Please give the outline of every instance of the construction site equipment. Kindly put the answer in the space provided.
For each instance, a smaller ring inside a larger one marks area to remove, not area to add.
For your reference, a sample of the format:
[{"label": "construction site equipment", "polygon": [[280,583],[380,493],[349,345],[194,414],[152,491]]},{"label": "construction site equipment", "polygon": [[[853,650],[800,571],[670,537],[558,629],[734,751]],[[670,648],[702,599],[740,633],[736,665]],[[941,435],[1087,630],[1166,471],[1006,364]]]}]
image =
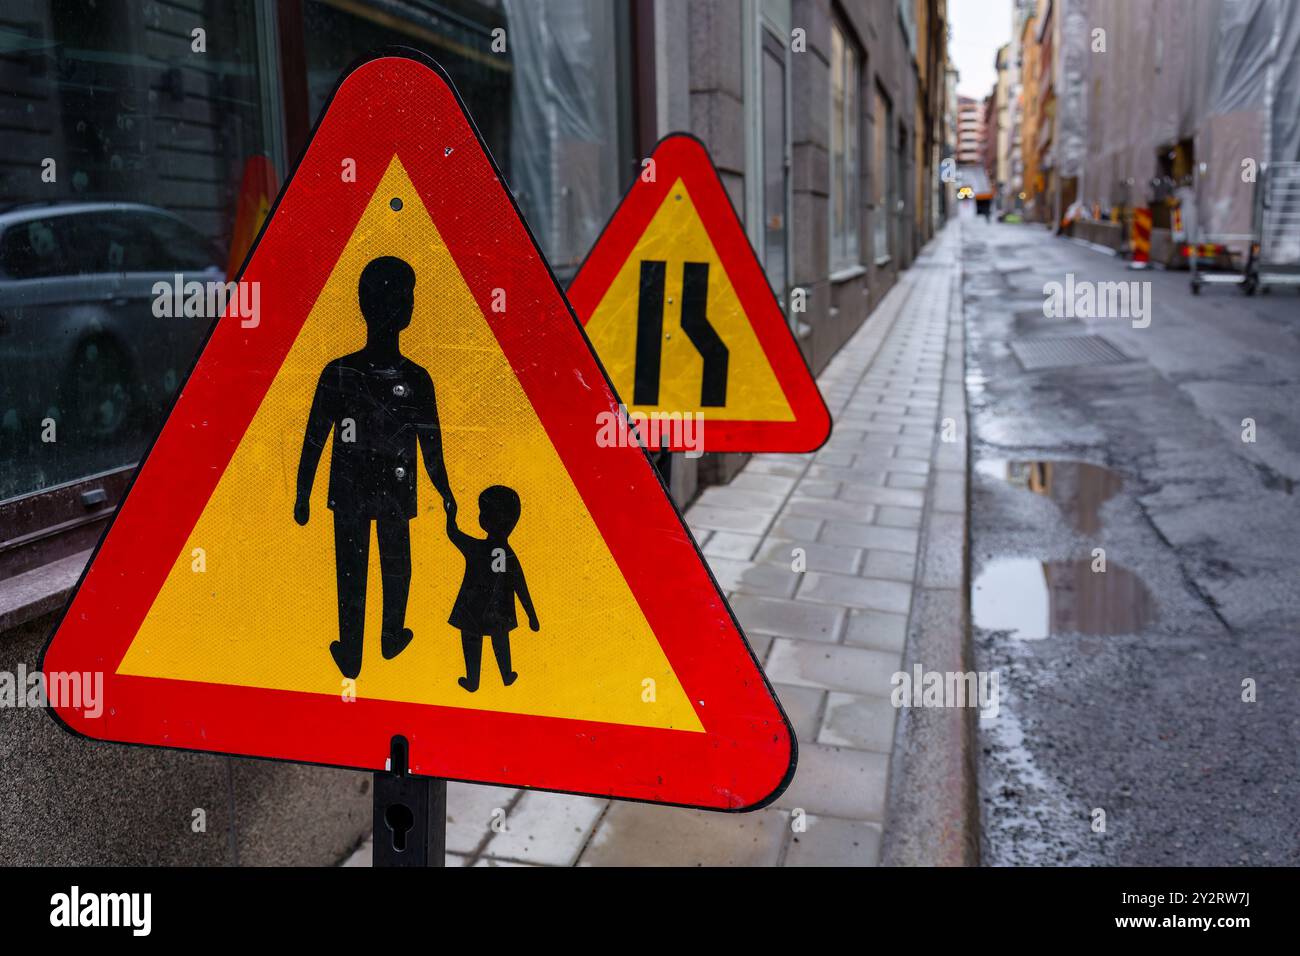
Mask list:
[{"label": "construction site equipment", "polygon": [[[1203,195],[1200,180],[1207,164],[1199,163],[1194,168],[1193,186],[1195,201],[1188,217],[1190,241],[1185,250],[1190,274],[1190,287],[1193,294],[1198,295],[1205,284],[1216,284],[1245,286],[1247,277],[1245,263],[1249,261],[1248,250],[1254,247],[1255,233],[1212,233],[1205,230],[1206,217],[1200,208]],[[1242,247],[1239,252],[1234,246]]]},{"label": "construction site equipment", "polygon": [[1253,294],[1258,289],[1266,292],[1274,285],[1300,286],[1300,162],[1276,162],[1267,164],[1262,171],[1262,180],[1257,186],[1255,211],[1256,239],[1252,244],[1243,287],[1247,294]]},{"label": "construction site equipment", "polygon": [[1151,237],[1152,214],[1150,208],[1139,208],[1134,210],[1132,223],[1130,268],[1147,268],[1149,264]]}]

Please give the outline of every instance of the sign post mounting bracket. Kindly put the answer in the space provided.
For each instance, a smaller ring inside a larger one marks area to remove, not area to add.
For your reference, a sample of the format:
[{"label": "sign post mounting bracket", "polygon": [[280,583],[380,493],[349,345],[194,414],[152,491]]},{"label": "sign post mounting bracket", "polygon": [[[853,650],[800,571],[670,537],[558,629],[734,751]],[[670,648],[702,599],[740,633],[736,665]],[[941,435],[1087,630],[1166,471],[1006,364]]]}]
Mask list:
[{"label": "sign post mounting bracket", "polygon": [[392,737],[390,770],[373,773],[373,866],[378,867],[443,867],[445,863],[446,831],[446,779],[411,776],[408,772],[408,746],[405,736]]}]

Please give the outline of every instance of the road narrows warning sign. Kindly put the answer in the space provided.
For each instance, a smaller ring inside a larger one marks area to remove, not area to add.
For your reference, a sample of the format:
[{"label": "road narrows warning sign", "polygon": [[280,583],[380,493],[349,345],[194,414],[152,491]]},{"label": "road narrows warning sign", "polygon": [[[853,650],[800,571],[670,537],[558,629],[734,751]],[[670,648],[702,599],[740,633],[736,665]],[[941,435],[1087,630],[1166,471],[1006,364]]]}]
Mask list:
[{"label": "road narrows warning sign", "polygon": [[382,770],[394,735],[407,738],[413,774],[732,810],[764,805],[781,792],[794,771],[794,737],[728,606],[642,449],[597,440],[618,401],[453,88],[435,63],[408,51],[388,51],[359,64],[341,80],[296,170],[282,192],[239,280],[260,285],[261,313],[253,324],[230,312],[219,320],[45,652],[46,673],[104,673],[102,715],[64,699],[53,708],[68,728],[97,739]]},{"label": "road narrows warning sign", "polygon": [[[831,416],[705,148],[695,137],[678,133],[661,141],[605,228],[569,288],[568,296],[617,392],[632,413],[651,422],[638,433],[648,447],[680,451],[807,452],[820,447],[830,434]],[[673,427],[682,419],[699,422],[695,428]]]}]

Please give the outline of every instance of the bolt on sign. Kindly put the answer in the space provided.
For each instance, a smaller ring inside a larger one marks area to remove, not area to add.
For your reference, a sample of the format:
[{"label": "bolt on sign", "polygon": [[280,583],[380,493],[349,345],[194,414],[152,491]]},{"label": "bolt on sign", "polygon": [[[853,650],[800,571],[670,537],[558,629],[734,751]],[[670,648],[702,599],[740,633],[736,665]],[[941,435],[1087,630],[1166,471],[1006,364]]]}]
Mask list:
[{"label": "bolt on sign", "polygon": [[358,64],[341,80],[243,270],[241,281],[261,283],[263,316],[249,329],[230,311],[219,320],[44,653],[45,672],[105,672],[103,717],[64,703],[56,717],[77,733],[107,740],[382,771],[394,737],[406,737],[412,774],[732,810],[762,806],[781,793],[794,772],[793,732],[699,552],[642,447],[598,445],[596,423],[619,403],[446,73],[420,53],[390,49]]},{"label": "bolt on sign", "polygon": [[[691,135],[675,133],[662,140],[621,202],[568,289],[569,299],[611,380],[630,410],[662,427],[642,429],[641,438],[648,447],[679,451],[806,452],[819,448],[830,435],[830,413],[705,147]],[[662,426],[662,422],[700,415],[702,442],[687,445],[688,431]]]}]

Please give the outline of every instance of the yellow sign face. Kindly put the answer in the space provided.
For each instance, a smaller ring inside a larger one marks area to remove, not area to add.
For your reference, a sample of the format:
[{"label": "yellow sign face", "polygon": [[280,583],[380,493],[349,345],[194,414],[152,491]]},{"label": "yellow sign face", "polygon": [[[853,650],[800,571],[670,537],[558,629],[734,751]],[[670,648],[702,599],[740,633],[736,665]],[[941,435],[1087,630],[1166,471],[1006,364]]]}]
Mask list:
[{"label": "yellow sign face", "polygon": [[[461,631],[450,623],[468,560],[449,538],[443,504],[420,467],[417,480],[418,511],[409,526],[411,566],[409,601],[405,619],[414,639],[391,661],[380,654],[381,567],[378,546],[371,539],[365,593],[364,665],[354,684],[356,697],[701,732],[699,719],[481,310],[400,162],[395,156],[117,670],[117,674],[334,695],[349,691],[326,647],[339,630],[334,527],[328,497],[331,449],[327,443],[310,495],[310,518],[301,526],[294,521],[297,475],[306,425],[323,367],[365,346],[367,332],[357,305],[361,271],[379,257],[399,257],[416,273],[412,321],[400,335],[400,354],[427,371],[434,385],[447,476],[458,506],[458,531],[481,540],[479,496],[489,485],[509,486],[521,505],[508,543],[524,574],[541,629],[519,627],[509,634],[516,680],[507,688],[497,676],[489,643],[484,640],[482,684],[471,694],[453,678],[463,672]],[[783,414],[776,382],[766,380],[743,400],[757,413]],[[690,228],[686,199],[668,211],[656,249],[666,247],[672,230]],[[724,280],[716,288],[718,315],[724,316],[730,294]],[[743,329],[720,322],[744,354]]]},{"label": "yellow sign face", "polygon": [[[587,319],[585,329],[615,388],[631,411],[703,414],[706,425],[711,418],[753,421],[790,421],[795,417],[684,181],[677,178],[599,304]],[[707,265],[707,320],[727,350],[725,401],[720,404],[704,404],[705,358],[682,326],[687,262]],[[637,376],[639,313],[643,307],[642,284],[643,262],[663,262],[662,340],[657,403],[638,402]]]}]

